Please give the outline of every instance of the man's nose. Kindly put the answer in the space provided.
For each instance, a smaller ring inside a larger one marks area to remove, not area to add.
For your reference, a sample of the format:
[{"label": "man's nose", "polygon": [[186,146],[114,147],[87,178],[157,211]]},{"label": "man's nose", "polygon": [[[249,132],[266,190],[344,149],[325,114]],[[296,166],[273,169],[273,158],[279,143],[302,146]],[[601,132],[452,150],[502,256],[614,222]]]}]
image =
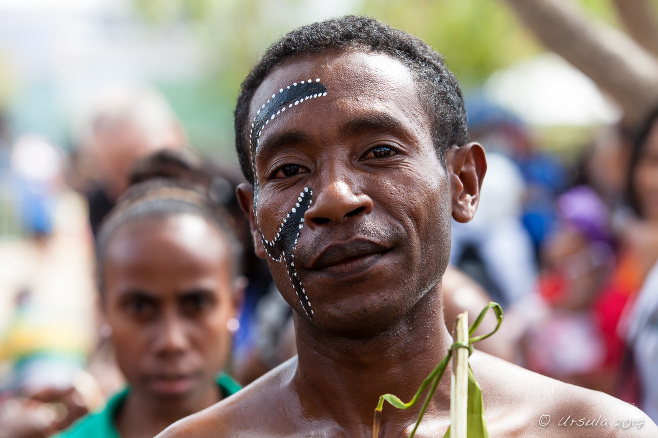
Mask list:
[{"label": "man's nose", "polygon": [[175,356],[181,354],[189,348],[189,341],[185,327],[185,323],[180,316],[172,314],[168,315],[163,315],[162,322],[159,326],[154,347],[159,355],[166,356]]},{"label": "man's nose", "polygon": [[373,202],[370,196],[360,191],[355,190],[355,185],[346,178],[336,177],[332,177],[314,184],[312,204],[305,214],[304,219],[307,225],[312,229],[319,225],[328,224],[338,224],[342,223],[350,218],[371,213],[373,209]]}]

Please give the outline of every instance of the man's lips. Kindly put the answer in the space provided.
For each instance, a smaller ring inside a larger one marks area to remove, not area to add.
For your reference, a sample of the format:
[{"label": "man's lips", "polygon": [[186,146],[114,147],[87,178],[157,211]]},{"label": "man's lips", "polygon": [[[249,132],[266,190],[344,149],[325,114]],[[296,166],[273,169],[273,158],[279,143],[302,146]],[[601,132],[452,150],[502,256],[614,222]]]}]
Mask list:
[{"label": "man's lips", "polygon": [[387,252],[390,248],[383,244],[364,239],[351,239],[348,241],[330,244],[320,251],[316,256],[312,257],[306,267],[308,270],[323,271],[334,273],[346,273],[363,269],[368,267],[380,257],[383,253]]}]

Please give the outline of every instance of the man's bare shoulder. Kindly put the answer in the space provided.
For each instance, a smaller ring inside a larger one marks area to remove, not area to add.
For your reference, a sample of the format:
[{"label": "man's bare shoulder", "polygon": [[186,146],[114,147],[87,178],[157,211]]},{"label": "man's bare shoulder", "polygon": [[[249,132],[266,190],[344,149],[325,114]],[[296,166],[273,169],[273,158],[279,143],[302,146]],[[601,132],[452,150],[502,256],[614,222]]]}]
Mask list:
[{"label": "man's bare shoulder", "polygon": [[482,387],[485,416],[491,436],[522,436],[581,437],[656,437],[657,426],[638,408],[601,392],[586,389],[543,376],[486,354],[478,352],[473,355],[470,362],[477,381]]},{"label": "man's bare shoulder", "polygon": [[299,404],[297,397],[291,390],[290,383],[296,370],[297,363],[295,357],[271,371],[232,396],[202,411],[178,421],[159,434],[156,438],[184,438],[274,436],[289,436],[295,434],[294,421],[295,413],[300,412],[297,408]]}]

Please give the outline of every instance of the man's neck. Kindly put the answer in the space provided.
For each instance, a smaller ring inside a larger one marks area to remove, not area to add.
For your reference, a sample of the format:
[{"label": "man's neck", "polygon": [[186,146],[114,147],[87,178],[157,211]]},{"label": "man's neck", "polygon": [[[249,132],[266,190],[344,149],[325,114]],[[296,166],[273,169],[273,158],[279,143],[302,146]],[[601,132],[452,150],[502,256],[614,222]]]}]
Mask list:
[{"label": "man's neck", "polygon": [[[374,410],[381,395],[391,393],[399,397],[405,402],[411,399],[422,382],[446,354],[452,340],[445,326],[439,285],[425,295],[408,314],[414,317],[405,317],[386,330],[366,339],[350,339],[342,337],[317,336],[317,327],[311,326],[308,321],[296,316],[298,367],[294,383],[305,411],[320,418],[332,418],[347,432],[352,428],[371,427]],[[415,408],[404,411],[399,411],[387,405],[382,420],[382,430],[386,429],[388,423],[394,429],[408,424],[417,418],[425,393]],[[443,378],[429,410],[440,417],[442,412],[449,416],[450,378]]]}]

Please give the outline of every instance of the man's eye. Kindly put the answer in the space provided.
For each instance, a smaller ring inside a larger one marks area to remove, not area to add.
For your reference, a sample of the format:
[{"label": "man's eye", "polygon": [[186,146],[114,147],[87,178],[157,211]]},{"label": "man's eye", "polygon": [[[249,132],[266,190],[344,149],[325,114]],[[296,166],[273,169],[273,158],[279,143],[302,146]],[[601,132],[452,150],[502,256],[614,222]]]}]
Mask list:
[{"label": "man's eye", "polygon": [[274,173],[273,178],[282,178],[291,177],[300,173],[301,169],[301,166],[294,164],[285,164],[277,169]]},{"label": "man's eye", "polygon": [[388,157],[395,154],[395,152],[391,147],[383,145],[382,145],[374,147],[371,151],[371,152],[374,158],[383,158]]}]

